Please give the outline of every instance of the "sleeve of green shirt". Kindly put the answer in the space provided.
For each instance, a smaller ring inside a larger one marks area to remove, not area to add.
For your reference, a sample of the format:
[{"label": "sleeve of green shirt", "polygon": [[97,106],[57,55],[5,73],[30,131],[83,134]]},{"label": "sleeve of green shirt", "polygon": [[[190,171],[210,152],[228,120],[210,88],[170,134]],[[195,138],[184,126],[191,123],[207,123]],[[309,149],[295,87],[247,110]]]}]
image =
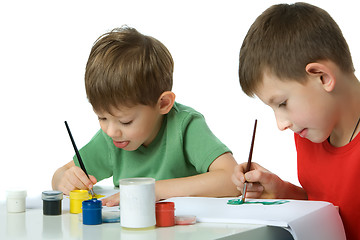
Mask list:
[{"label": "sleeve of green shirt", "polygon": [[184,145],[186,154],[189,160],[196,168],[197,172],[207,172],[209,167],[213,161],[221,155],[227,152],[231,152],[211,131],[205,121],[204,117],[200,113],[189,115],[189,119],[184,123],[186,126],[184,134]]}]

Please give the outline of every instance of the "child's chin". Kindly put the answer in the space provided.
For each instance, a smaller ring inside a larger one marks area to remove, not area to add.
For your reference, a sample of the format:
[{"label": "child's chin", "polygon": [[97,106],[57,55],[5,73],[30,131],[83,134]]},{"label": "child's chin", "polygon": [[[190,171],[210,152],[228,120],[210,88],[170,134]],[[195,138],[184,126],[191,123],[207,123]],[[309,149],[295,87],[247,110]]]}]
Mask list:
[{"label": "child's chin", "polygon": [[140,146],[135,146],[135,147],[129,144],[127,147],[123,148],[123,150],[128,151],[133,151],[137,150]]},{"label": "child's chin", "polygon": [[306,137],[308,140],[314,143],[321,143],[325,141],[326,139],[327,141],[327,137],[320,138],[316,138]]}]

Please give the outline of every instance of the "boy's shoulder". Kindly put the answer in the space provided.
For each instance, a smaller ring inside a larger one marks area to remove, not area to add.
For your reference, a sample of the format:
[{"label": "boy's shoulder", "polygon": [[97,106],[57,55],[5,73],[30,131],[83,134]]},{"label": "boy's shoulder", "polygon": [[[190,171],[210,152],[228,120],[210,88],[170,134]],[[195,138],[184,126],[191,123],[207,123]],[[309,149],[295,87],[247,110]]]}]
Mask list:
[{"label": "boy's shoulder", "polygon": [[179,136],[183,136],[184,134],[188,135],[190,132],[198,134],[198,133],[203,131],[208,128],[205,119],[203,115],[194,109],[190,107],[183,105],[184,104],[175,103],[173,107],[166,117],[166,127],[167,131],[179,133]]},{"label": "boy's shoulder", "polygon": [[200,117],[203,118],[203,115],[199,112],[192,108],[188,106],[175,102],[170,112],[169,111],[169,116],[179,118]]}]

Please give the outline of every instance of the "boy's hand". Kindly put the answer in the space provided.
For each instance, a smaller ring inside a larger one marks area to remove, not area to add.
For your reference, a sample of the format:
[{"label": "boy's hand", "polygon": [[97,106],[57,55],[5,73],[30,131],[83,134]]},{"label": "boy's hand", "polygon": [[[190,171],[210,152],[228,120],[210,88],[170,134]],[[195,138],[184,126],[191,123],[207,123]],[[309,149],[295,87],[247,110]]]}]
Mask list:
[{"label": "boy's hand", "polygon": [[247,187],[246,198],[280,198],[282,197],[280,192],[282,191],[285,184],[286,183],[276,175],[264,168],[258,164],[253,162],[251,165],[250,171],[244,174],[247,164],[246,162],[236,166],[233,173],[232,178],[233,183],[237,186],[238,190],[243,191],[245,180],[247,181]]},{"label": "boy's hand", "polygon": [[102,201],[102,205],[105,206],[110,207],[119,205],[120,200],[120,196],[119,193],[117,193],[115,194],[103,199],[101,199]]},{"label": "boy's hand", "polygon": [[82,171],[82,169],[76,166],[75,165],[73,161],[72,161],[60,168],[56,171],[53,177],[53,189],[55,189],[63,192],[64,194],[69,195],[70,191],[78,189],[86,189],[86,190],[93,187],[93,185],[97,183],[97,181],[95,177],[91,175],[90,174],[88,179],[87,175]]}]

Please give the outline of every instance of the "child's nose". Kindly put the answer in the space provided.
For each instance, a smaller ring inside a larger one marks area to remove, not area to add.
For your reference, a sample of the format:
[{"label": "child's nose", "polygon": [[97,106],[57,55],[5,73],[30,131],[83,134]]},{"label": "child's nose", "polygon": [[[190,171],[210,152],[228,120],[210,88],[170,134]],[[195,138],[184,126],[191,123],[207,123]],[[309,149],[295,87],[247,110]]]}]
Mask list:
[{"label": "child's nose", "polygon": [[277,120],[277,124],[279,129],[282,131],[286,130],[286,129],[290,128],[291,124],[289,121],[285,120]]},{"label": "child's nose", "polygon": [[109,123],[107,130],[107,132],[106,132],[109,137],[114,138],[120,138],[122,136],[122,132],[119,126],[118,125],[118,124],[113,123]]},{"label": "child's nose", "polygon": [[276,119],[277,125],[279,129],[279,130],[283,131],[291,127],[291,122],[283,117],[278,115],[277,114]]}]

